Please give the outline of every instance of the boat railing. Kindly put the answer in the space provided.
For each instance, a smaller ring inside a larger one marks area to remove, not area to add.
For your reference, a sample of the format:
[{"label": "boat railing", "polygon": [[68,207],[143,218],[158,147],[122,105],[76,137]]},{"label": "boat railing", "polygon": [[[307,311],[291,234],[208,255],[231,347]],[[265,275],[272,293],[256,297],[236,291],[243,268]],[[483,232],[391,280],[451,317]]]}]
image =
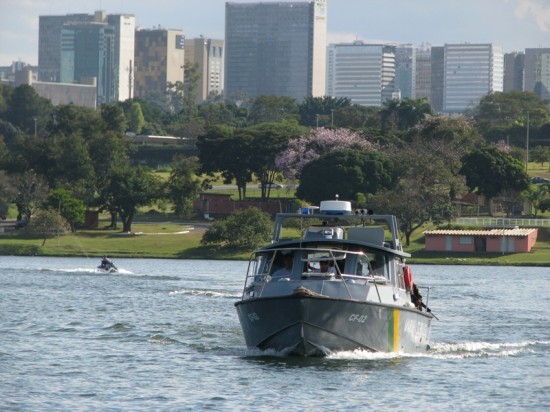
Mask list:
[{"label": "boat railing", "polygon": [[[262,296],[266,285],[273,280],[272,275],[275,271],[277,256],[289,253],[300,252],[300,257],[294,258],[294,265],[299,262],[303,267],[303,271],[299,268],[295,269],[289,278],[298,279],[322,280],[341,279],[349,297],[353,296],[347,284],[359,280],[364,280],[364,284],[373,284],[378,293],[378,285],[392,283],[385,275],[376,274],[368,259],[367,252],[328,248],[320,248],[316,247],[310,248],[282,247],[279,248],[257,250],[251,254],[242,295],[242,299]],[[368,273],[362,274],[344,272],[344,264],[338,263],[347,260],[350,255],[356,255],[358,263],[360,255],[367,257]],[[324,273],[312,267],[318,263],[327,260],[331,261],[334,269],[330,272]]]}]

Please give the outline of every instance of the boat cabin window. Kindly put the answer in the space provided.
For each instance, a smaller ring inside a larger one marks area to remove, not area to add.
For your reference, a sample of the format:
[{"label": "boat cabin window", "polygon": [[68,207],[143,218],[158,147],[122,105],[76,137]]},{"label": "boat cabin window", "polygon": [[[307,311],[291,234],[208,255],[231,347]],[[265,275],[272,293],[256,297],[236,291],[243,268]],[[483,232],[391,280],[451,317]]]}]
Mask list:
[{"label": "boat cabin window", "polygon": [[321,262],[329,261],[329,267],[340,273],[343,272],[344,265],[346,257],[346,253],[341,251],[330,251],[306,251],[302,252],[301,263],[302,261],[303,272],[321,271]]},{"label": "boat cabin window", "polygon": [[356,275],[360,276],[379,275],[385,276],[385,258],[383,254],[378,255],[374,253],[367,253],[358,255],[357,254]]}]

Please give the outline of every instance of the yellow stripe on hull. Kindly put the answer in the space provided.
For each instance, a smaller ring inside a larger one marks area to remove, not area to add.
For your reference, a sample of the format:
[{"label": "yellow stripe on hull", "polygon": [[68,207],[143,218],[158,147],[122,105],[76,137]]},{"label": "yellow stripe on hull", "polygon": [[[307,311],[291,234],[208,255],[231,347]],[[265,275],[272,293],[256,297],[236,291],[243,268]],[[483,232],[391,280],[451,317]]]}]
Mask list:
[{"label": "yellow stripe on hull", "polygon": [[392,347],[393,352],[398,352],[399,348],[399,313],[400,313],[398,309],[394,308],[393,311],[393,349]]}]

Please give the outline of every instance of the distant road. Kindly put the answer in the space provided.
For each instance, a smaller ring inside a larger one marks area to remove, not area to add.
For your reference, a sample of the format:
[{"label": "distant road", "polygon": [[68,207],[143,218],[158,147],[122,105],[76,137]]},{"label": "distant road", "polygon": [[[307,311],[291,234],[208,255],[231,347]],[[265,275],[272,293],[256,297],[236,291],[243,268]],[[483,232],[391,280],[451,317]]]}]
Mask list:
[{"label": "distant road", "polygon": [[235,185],[214,185],[211,190],[237,190],[237,186]]}]

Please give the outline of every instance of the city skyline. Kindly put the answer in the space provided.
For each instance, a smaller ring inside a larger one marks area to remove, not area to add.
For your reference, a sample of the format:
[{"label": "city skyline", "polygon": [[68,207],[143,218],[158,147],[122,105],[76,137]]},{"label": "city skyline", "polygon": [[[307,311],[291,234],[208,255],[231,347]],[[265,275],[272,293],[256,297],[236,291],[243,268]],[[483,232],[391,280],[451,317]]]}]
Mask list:
[{"label": "city skyline", "polygon": [[[495,43],[501,45],[505,53],[533,48],[550,47],[550,2],[543,0],[486,0],[482,2],[471,0],[421,0],[414,2],[407,0],[328,0],[328,35],[327,44],[360,40],[367,42],[412,44],[419,47],[422,43],[438,46],[447,43]],[[225,0],[161,0],[162,7],[154,7],[144,0],[81,0],[77,2],[65,0],[2,0],[3,8],[0,18],[0,66],[7,66],[18,60],[34,65],[38,64],[38,16],[43,15],[61,15],[73,13],[92,13],[97,10],[103,10],[110,14],[133,14],[136,19],[136,26],[144,29],[158,27],[183,30],[188,39],[201,36],[223,39],[225,27]],[[257,1],[241,0],[235,3],[248,3]]]}]

